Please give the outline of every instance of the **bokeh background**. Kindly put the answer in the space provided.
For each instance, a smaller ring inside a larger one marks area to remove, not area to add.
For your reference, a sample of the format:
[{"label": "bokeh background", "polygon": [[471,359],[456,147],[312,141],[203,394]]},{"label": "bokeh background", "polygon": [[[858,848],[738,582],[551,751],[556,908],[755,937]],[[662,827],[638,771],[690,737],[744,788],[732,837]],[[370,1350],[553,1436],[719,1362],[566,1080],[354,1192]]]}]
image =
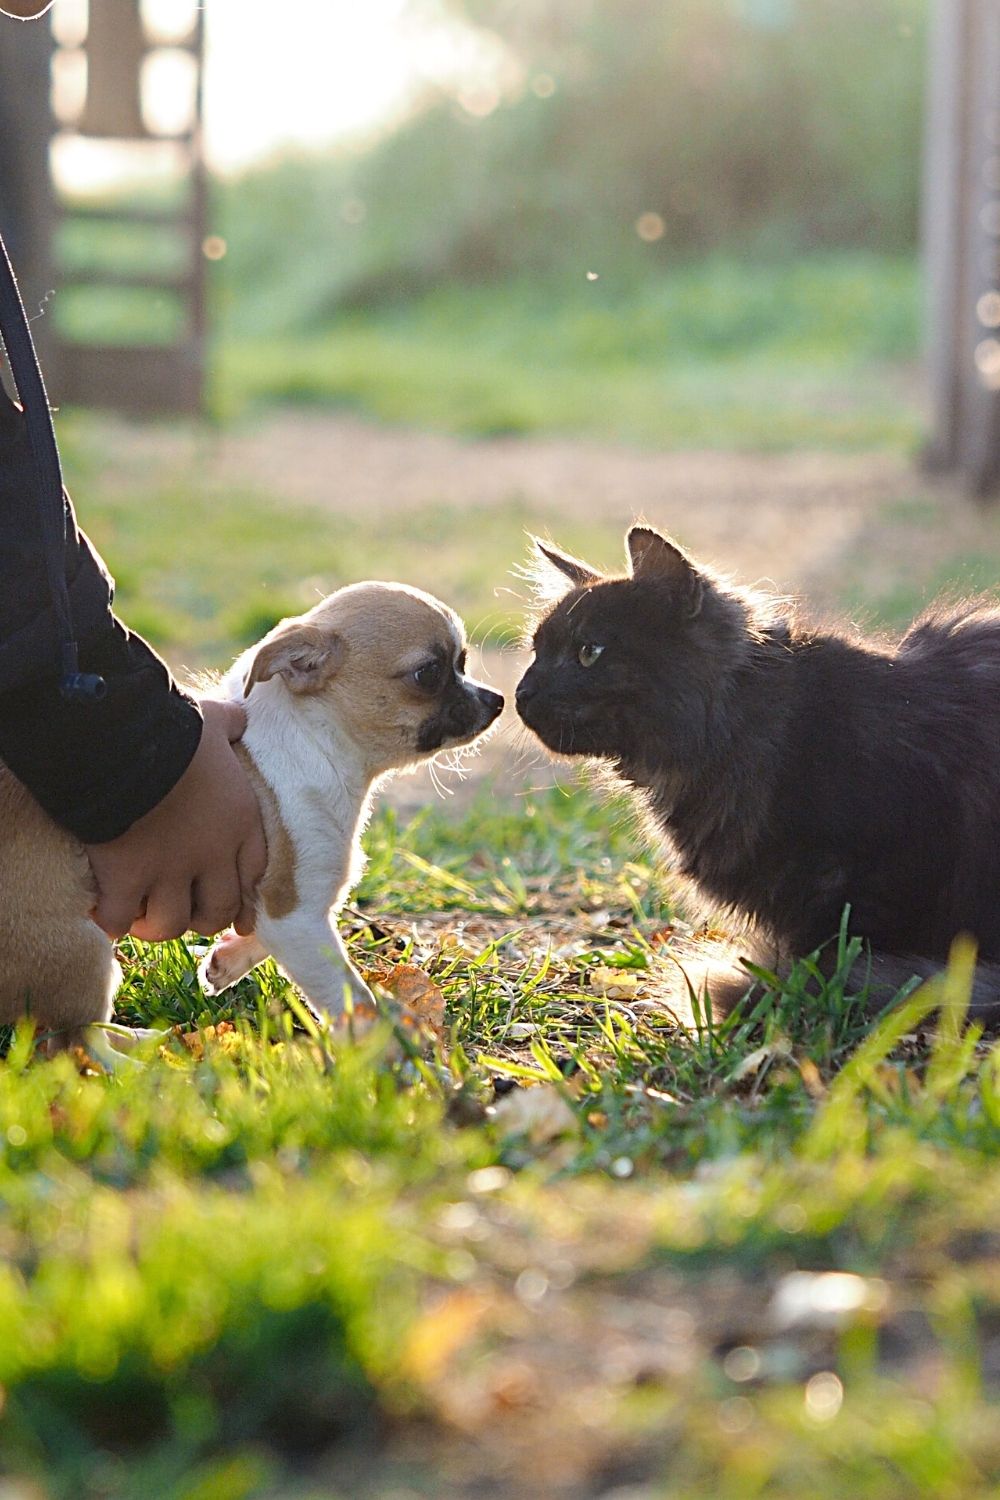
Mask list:
[{"label": "bokeh background", "polygon": [[[449,597],[488,647],[517,639],[525,604],[514,572],[534,530],[614,566],[626,523],[641,514],[714,563],[880,625],[899,626],[936,590],[988,587],[998,576],[1000,533],[994,513],[966,497],[991,479],[989,462],[966,484],[930,477],[922,455],[948,447],[932,397],[958,361],[975,372],[992,405],[978,413],[981,449],[1000,433],[996,202],[962,204],[942,160],[963,130],[988,153],[960,168],[1000,192],[1000,129],[973,77],[998,25],[979,0],[934,11],[927,0],[484,0],[292,0],[280,7],[229,0],[57,0],[48,26],[0,26],[0,64],[17,130],[5,132],[4,211],[50,376],[77,507],[118,577],[121,612],[180,665],[219,664],[273,621],[339,583],[367,574],[401,577]],[[949,245],[921,243],[921,202],[932,239],[971,215],[995,257],[946,299]]]}]

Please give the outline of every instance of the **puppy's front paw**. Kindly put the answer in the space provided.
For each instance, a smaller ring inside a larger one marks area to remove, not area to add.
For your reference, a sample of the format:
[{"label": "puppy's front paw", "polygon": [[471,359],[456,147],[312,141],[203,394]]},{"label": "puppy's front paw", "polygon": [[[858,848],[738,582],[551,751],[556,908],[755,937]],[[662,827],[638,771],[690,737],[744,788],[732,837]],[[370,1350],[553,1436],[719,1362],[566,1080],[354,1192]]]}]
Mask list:
[{"label": "puppy's front paw", "polygon": [[227,932],[218,940],[199,966],[198,977],[202,990],[206,995],[215,996],[234,984],[266,957],[266,951],[254,934],[241,936],[233,932]]}]

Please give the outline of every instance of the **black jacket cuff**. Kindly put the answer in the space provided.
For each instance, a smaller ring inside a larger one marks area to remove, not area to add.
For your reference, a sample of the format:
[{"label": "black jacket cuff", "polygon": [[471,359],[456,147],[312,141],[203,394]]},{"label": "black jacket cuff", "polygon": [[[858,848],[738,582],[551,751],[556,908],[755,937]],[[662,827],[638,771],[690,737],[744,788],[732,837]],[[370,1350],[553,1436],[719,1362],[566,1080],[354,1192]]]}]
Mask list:
[{"label": "black jacket cuff", "polygon": [[202,716],[194,702],[177,689],[166,666],[148,645],[109,614],[106,626],[80,642],[80,671],[104,676],[107,694],[97,702],[69,703],[60,695],[58,674],[52,674],[0,695],[0,756],[55,820],[87,844],[113,840],[163,799],[187,769],[201,738]]}]

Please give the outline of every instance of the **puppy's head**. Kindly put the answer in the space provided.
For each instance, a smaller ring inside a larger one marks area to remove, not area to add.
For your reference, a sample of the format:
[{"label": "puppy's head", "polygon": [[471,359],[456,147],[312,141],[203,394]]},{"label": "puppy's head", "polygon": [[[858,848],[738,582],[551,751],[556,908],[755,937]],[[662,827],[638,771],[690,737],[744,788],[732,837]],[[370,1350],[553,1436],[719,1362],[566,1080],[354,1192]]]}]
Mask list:
[{"label": "puppy's head", "polygon": [[373,774],[410,764],[445,748],[467,744],[492,724],[503,708],[503,696],[465,676],[466,650],[462,621],[445,605],[418,590],[397,584],[366,582],[340,589],[303,616],[281,622],[252,653],[244,685],[245,696],[258,684],[279,677],[290,693],[320,713],[325,706],[359,749]]}]

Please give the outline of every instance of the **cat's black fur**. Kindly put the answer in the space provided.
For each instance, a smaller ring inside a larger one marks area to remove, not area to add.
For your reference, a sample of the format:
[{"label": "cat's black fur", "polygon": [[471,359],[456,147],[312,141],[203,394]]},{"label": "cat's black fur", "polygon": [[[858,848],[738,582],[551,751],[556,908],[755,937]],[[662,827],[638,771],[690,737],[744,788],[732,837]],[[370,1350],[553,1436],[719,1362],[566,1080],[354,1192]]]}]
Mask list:
[{"label": "cat's black fur", "polygon": [[[521,719],[555,752],[600,758],[636,792],[676,851],[681,867],[712,899],[749,917],[764,945],[756,956],[781,964],[818,948],[837,934],[845,904],[850,906],[849,930],[871,944],[870,1003],[881,1005],[910,977],[935,972],[958,933],[972,933],[981,953],[972,1010],[994,1021],[1000,1019],[1000,611],[979,605],[930,612],[891,650],[802,623],[778,602],[722,585],[649,527],[634,527],[627,536],[630,575],[610,579],[546,545],[538,551],[571,585],[534,630],[534,660],[519,684],[516,702]],[[747,984],[711,986],[717,1009],[726,1009]]]}]

